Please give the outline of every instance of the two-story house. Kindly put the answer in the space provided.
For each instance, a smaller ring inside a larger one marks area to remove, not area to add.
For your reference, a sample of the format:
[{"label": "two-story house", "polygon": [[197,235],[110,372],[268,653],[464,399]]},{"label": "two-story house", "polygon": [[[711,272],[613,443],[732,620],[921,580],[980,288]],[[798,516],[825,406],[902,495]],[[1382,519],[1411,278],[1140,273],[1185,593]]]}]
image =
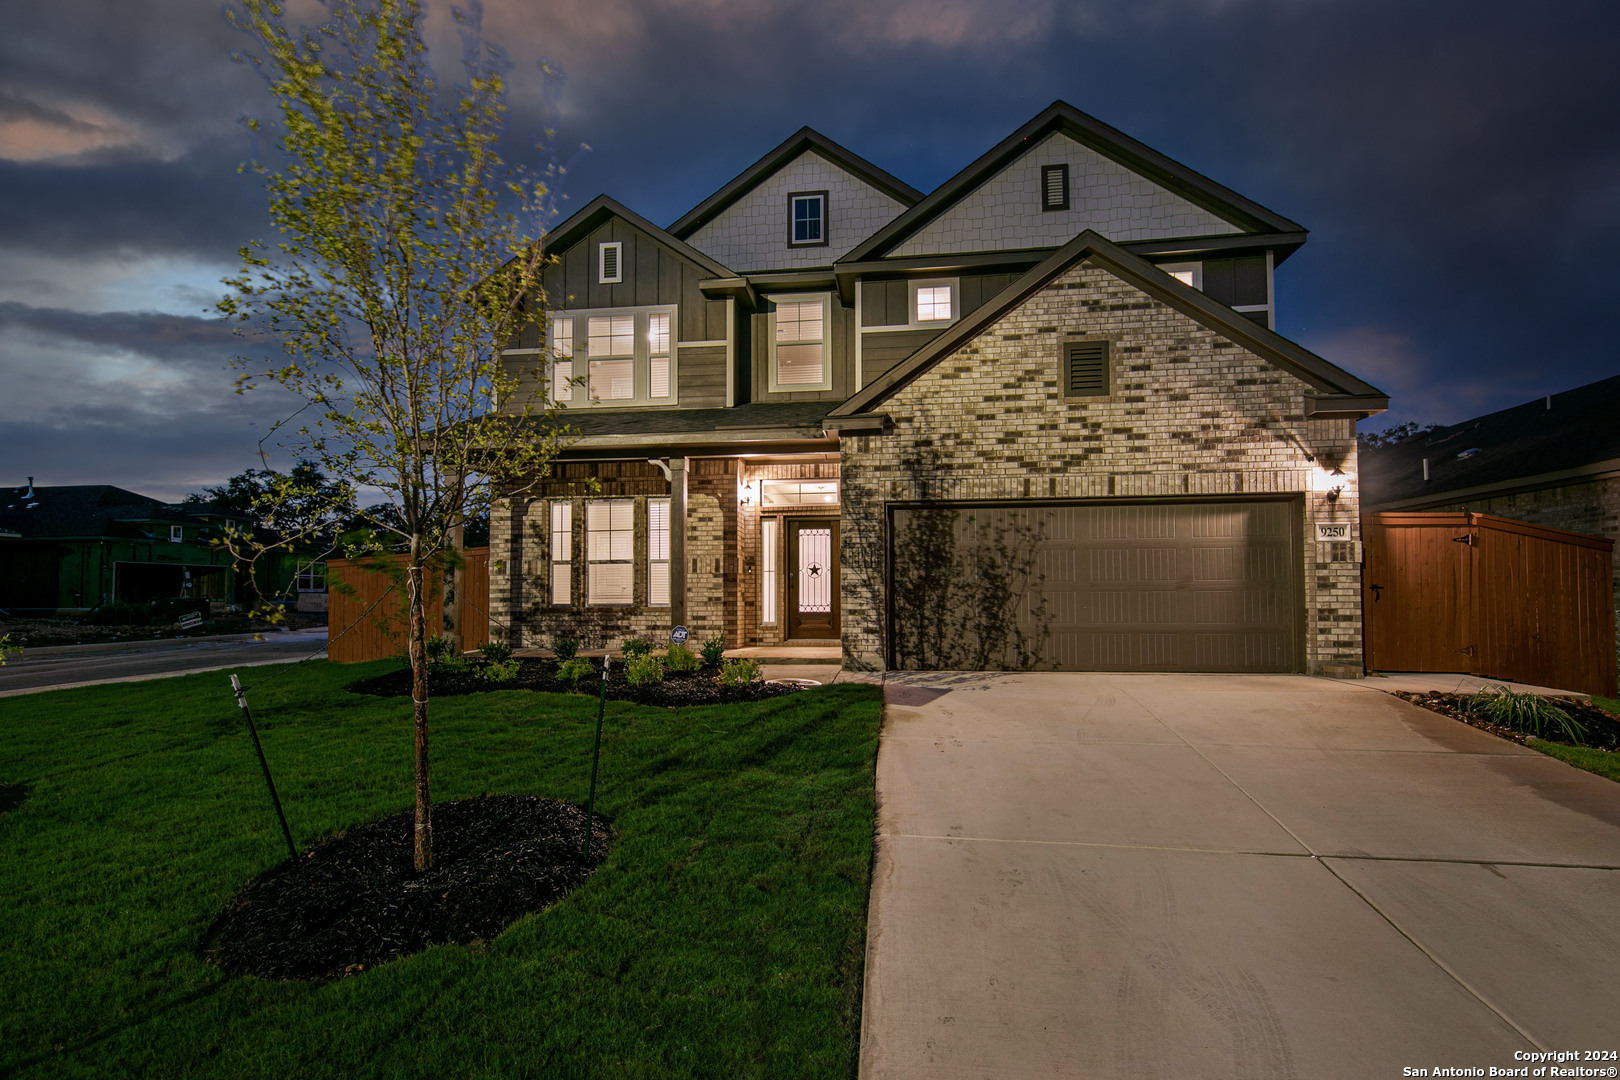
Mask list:
[{"label": "two-story house", "polygon": [[521,645],[542,645],[558,634],[605,646],[633,633],[663,639],[673,624],[738,645],[842,642],[847,663],[875,667],[1029,667],[1077,670],[1358,671],[1361,662],[1354,423],[1388,405],[1379,390],[1275,333],[1274,273],[1306,241],[1305,229],[1059,101],[927,195],[806,127],[664,229],[603,195],[546,236],[548,322],[507,354],[578,434],[544,482],[497,507],[492,520],[491,599]]}]

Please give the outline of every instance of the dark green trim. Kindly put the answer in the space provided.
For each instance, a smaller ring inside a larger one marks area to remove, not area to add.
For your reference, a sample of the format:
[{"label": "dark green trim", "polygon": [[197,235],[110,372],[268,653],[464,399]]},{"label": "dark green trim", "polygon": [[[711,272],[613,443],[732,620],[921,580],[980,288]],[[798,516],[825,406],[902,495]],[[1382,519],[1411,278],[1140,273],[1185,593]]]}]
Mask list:
[{"label": "dark green trim", "polygon": [[1001,168],[1033,147],[1042,137],[1054,132],[1064,133],[1106,157],[1181,196],[1249,233],[1306,233],[1304,227],[1248,199],[1062,101],[1057,101],[849,253],[846,260],[854,263],[873,258],[893,249]]},{"label": "dark green trim", "polygon": [[991,300],[832,411],[829,418],[857,415],[871,410],[1075,264],[1086,259],[1299,378],[1321,392],[1317,397],[1352,396],[1368,404],[1358,415],[1387,409],[1387,395],[1319,356],[1209,298],[1091,230],[1084,231]]},{"label": "dark green trim", "polygon": [[732,271],[712,258],[605,195],[600,195],[546,234],[543,240],[543,250],[550,254],[566,249],[588,234],[610,217],[618,217],[667,246],[678,255],[695,264],[715,278],[729,278],[735,276]]},{"label": "dark green trim", "polygon": [[667,231],[683,240],[712,220],[765,179],[807,150],[812,150],[907,207],[913,206],[924,198],[921,192],[826,137],[806,126],[766,154],[728,183],[673,223]]}]

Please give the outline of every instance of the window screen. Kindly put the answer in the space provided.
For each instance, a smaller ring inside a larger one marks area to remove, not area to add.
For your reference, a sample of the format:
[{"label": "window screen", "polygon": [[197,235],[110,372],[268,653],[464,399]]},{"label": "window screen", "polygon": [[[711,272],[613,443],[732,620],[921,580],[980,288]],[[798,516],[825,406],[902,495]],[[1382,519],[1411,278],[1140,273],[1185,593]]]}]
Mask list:
[{"label": "window screen", "polygon": [[551,329],[551,350],[553,358],[552,369],[553,400],[560,402],[572,402],[573,382],[574,322],[573,318],[553,318]]},{"label": "window screen", "polygon": [[1067,164],[1043,166],[1041,172],[1041,194],[1043,210],[1069,210],[1069,176]]},{"label": "window screen", "polygon": [[648,524],[647,541],[648,576],[648,596],[647,603],[651,606],[670,606],[670,499],[649,499],[647,503]]},{"label": "window screen", "polygon": [[825,196],[820,194],[791,196],[791,241],[796,244],[820,244],[825,242]]},{"label": "window screen", "polygon": [[1062,379],[1066,396],[1099,396],[1108,394],[1108,348],[1106,342],[1068,342],[1063,347],[1063,364]]},{"label": "window screen", "polygon": [[629,399],[634,396],[634,353],[635,315],[615,315],[588,318],[587,349],[589,359],[589,388],[591,398],[601,400]]},{"label": "window screen", "polygon": [[563,501],[555,501],[550,504],[550,602],[557,607],[571,604],[571,562],[572,548],[571,503]]},{"label": "window screen", "polygon": [[780,387],[820,386],[825,380],[824,349],[824,307],[820,301],[777,303],[775,332],[776,352],[775,382]]},{"label": "window screen", "polygon": [[587,502],[587,602],[593,604],[631,604],[633,600],[634,500],[599,500]]}]

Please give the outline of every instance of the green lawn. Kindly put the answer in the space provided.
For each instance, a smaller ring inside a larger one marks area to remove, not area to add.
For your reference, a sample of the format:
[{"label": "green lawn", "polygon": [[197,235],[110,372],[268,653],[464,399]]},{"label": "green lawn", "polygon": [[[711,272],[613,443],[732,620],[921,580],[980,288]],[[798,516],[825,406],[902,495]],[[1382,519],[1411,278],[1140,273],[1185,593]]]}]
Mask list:
[{"label": "green lawn", "polygon": [[1526,743],[1533,749],[1583,769],[1620,782],[1620,752],[1609,751],[1550,742],[1540,739],[1531,739]]},{"label": "green lawn", "polygon": [[[195,956],[199,936],[241,883],[284,857],[284,847],[224,671],[195,676],[0,699],[0,784],[30,784],[28,800],[0,816],[0,1075],[218,1077],[704,1076],[853,1077],[857,1054],[880,698],[871,686],[834,686],[752,705],[674,711],[609,702],[597,807],[615,823],[616,845],[591,881],[548,911],[521,920],[479,952],[445,945],[346,980],[312,986],[227,977]],[[409,701],[350,695],[342,685],[388,667],[309,664],[273,682],[278,667],[241,672],[299,845],[409,806]],[[433,701],[436,800],[507,791],[584,801],[595,700],[511,691]]]}]

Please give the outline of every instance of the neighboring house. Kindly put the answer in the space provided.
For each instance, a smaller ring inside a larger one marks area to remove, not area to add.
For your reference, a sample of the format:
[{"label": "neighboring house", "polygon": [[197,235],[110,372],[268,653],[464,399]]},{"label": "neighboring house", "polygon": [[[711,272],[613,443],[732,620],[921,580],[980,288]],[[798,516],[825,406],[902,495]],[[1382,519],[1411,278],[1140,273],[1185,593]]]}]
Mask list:
[{"label": "neighboring house", "polygon": [[[1363,452],[1363,511],[1473,511],[1620,541],[1620,380],[1617,376],[1419,435],[1393,445]],[[1620,567],[1616,567],[1616,610],[1620,613]]]},{"label": "neighboring house", "polygon": [[808,128],[800,131],[664,230],[603,195],[547,235],[549,341],[535,331],[507,354],[578,434],[547,479],[493,512],[490,599],[522,645],[566,634],[597,646],[686,624],[698,639],[723,632],[730,646],[841,641],[847,661],[860,666],[1358,672],[1361,659],[1355,422],[1388,406],[1380,391],[1275,333],[1274,270],[1306,240],[1306,230],[1060,101],[927,196]]},{"label": "neighboring house", "polygon": [[[220,607],[241,602],[243,584],[228,552],[216,544],[227,528],[243,528],[244,522],[207,504],[168,504],[112,485],[35,486],[31,477],[26,486],[0,489],[0,608],[12,614],[79,614],[113,602],[140,604],[159,599],[186,598]],[[297,571],[291,559],[278,561],[271,575],[275,588],[291,593]],[[324,575],[320,575],[319,594],[324,603]]]}]

